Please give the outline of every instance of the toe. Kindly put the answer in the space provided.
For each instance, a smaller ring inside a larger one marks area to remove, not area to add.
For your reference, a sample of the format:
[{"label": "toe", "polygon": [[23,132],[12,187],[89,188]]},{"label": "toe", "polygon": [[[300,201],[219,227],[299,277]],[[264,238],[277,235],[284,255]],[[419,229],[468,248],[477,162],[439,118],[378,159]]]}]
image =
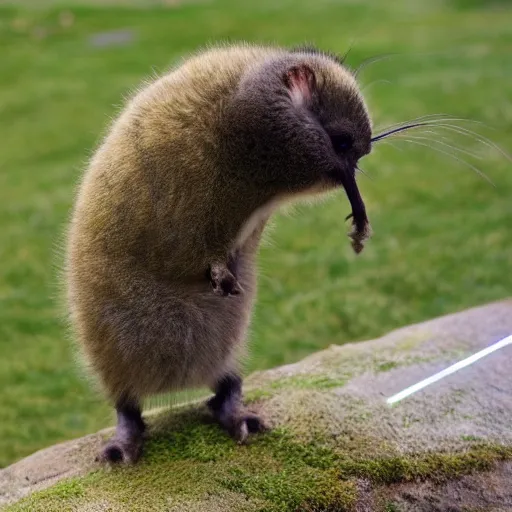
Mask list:
[{"label": "toe", "polygon": [[261,418],[254,414],[247,414],[244,419],[248,429],[249,433],[256,433],[263,432],[267,429]]},{"label": "toe", "polygon": [[100,456],[97,458],[101,461],[113,464],[134,464],[139,458],[141,453],[142,443],[140,440],[135,440],[128,442],[117,439],[113,439],[106,444],[106,445],[103,449]]},{"label": "toe", "polygon": [[232,432],[233,437],[241,444],[246,442],[250,434],[254,434],[264,432],[266,429],[266,427],[262,420],[255,414],[243,414],[235,423],[234,428]]},{"label": "toe", "polygon": [[124,461],[124,456],[123,451],[120,446],[114,444],[110,445],[110,444],[104,448],[103,453],[103,459],[109,462],[116,463],[120,463]]},{"label": "toe", "polygon": [[248,437],[249,431],[246,423],[243,419],[237,423],[234,431],[233,434],[234,439],[239,443],[242,444],[246,442]]}]

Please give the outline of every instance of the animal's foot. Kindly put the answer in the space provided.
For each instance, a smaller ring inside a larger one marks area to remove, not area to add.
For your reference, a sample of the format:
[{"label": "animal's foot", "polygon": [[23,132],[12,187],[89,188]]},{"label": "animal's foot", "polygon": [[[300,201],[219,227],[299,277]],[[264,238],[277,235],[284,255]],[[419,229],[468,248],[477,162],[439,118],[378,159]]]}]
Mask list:
[{"label": "animal's foot", "polygon": [[214,293],[221,296],[238,295],[242,293],[243,289],[234,275],[225,265],[215,264],[210,267],[210,279]]},{"label": "animal's foot", "polygon": [[114,435],[107,443],[101,452],[96,458],[97,461],[112,463],[118,463],[133,464],[139,459],[142,452],[144,437],[144,433],[146,428],[141,413],[141,409],[138,400],[123,396],[116,401],[117,423],[116,431]]},{"label": "animal's foot", "polygon": [[241,444],[245,443],[250,434],[260,433],[266,431],[267,427],[261,418],[257,415],[253,413],[235,408],[229,406],[229,402],[223,402],[220,408],[218,402],[218,397],[213,397],[207,404],[215,419],[228,433],[231,437]]},{"label": "animal's foot", "polygon": [[142,437],[129,439],[114,436],[111,440],[108,441],[96,459],[98,461],[116,464],[133,464],[137,462],[141,455],[142,451],[143,441]]},{"label": "animal's foot", "polygon": [[232,423],[228,429],[229,434],[239,443],[242,444],[246,442],[250,434],[262,433],[268,429],[260,417],[252,413],[246,413],[232,419]]},{"label": "animal's foot", "polygon": [[242,403],[242,380],[240,376],[236,374],[227,374],[217,382],[215,388],[216,394],[206,403],[216,421],[236,440],[240,443],[244,443],[250,435],[268,430],[266,426],[259,416],[245,409]]}]

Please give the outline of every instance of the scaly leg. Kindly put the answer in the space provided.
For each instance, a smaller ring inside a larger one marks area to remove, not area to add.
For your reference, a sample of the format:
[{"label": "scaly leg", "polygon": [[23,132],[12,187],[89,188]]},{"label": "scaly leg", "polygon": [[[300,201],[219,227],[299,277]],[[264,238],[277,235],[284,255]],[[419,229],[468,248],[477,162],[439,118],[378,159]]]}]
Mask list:
[{"label": "scaly leg", "polygon": [[104,461],[115,463],[135,463],[140,457],[142,450],[145,425],[141,413],[141,409],[138,401],[131,399],[123,398],[116,403],[117,421],[117,425],[115,434],[107,443],[103,449],[99,458]]},{"label": "scaly leg", "polygon": [[255,433],[265,431],[265,426],[261,419],[256,415],[245,411],[242,402],[242,379],[237,374],[226,374],[217,384],[215,388],[215,396],[209,400],[207,404],[213,415],[220,425],[226,429],[231,436],[241,443],[245,441],[250,433]]}]

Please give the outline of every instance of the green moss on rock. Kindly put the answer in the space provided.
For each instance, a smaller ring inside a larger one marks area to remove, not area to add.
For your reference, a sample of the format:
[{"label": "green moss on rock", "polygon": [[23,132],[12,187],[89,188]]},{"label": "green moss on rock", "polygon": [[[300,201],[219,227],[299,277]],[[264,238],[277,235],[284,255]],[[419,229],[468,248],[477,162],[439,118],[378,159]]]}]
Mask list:
[{"label": "green moss on rock", "polygon": [[[314,445],[301,445],[294,442],[289,434],[279,430],[257,437],[247,446],[237,445],[215,425],[210,424],[202,414],[188,411],[171,418],[162,418],[156,421],[143,458],[137,466],[98,470],[84,477],[59,484],[43,492],[34,494],[8,509],[12,511],[52,511],[71,510],[94,501],[99,510],[115,510],[119,507],[126,511],[169,510],[169,503],[181,503],[181,510],[194,510],[194,503],[203,502],[206,498],[221,510],[237,510],[237,499],[241,510],[281,511],[308,510],[314,511],[347,510],[355,495],[354,483],[340,480],[334,461],[336,457],[330,449]],[[225,498],[229,497],[230,508],[220,508]]]},{"label": "green moss on rock", "polygon": [[473,446],[465,452],[456,454],[432,454],[370,458],[362,450],[359,455],[330,447],[320,439],[307,443],[298,443],[293,435],[285,429],[279,429],[254,438],[250,444],[241,446],[235,443],[198,411],[185,411],[177,415],[160,417],[154,422],[144,457],[137,466],[98,470],[86,476],[62,482],[47,490],[34,494],[6,510],[13,512],[30,511],[104,510],[147,511],[230,510],[272,512],[315,511],[319,512],[351,510],[358,499],[357,480],[364,479],[380,485],[435,477],[440,480],[455,477],[476,470],[487,470],[498,461],[512,457],[512,449],[496,446]]},{"label": "green moss on rock", "polygon": [[460,477],[475,471],[484,471],[489,470],[500,461],[512,459],[512,448],[495,445],[480,445],[461,453],[437,453],[417,454],[399,457],[388,457],[380,459],[356,460],[345,461],[341,464],[340,477],[345,478],[361,477],[366,478],[377,484],[390,484],[417,480],[434,479],[438,482]]},{"label": "green moss on rock", "polygon": [[[400,509],[405,494],[427,499],[441,487],[455,498],[471,479],[473,487],[466,492],[466,503],[473,504],[471,490],[490,487],[487,482],[499,482],[495,496],[508,506],[508,497],[501,496],[500,489],[508,491],[512,450],[509,415],[502,401],[493,402],[492,382],[506,383],[506,368],[501,366],[466,385],[464,379],[439,388],[434,401],[426,392],[389,407],[384,398],[430,368],[434,370],[460,347],[460,328],[453,327],[450,340],[447,331],[451,324],[443,320],[439,329],[439,345],[432,341],[436,330],[404,330],[384,338],[381,342],[330,348],[299,363],[254,375],[247,380],[248,397],[252,407],[270,422],[271,432],[251,438],[248,445],[238,445],[220,430],[203,408],[190,405],[151,417],[148,440],[143,458],[135,467],[95,468],[92,473],[84,461],[98,445],[103,433],[54,452],[63,454],[62,459],[73,471],[75,462],[88,473],[27,497],[5,510],[9,511],[160,512],[300,512],[350,511],[355,509],[392,511]],[[16,480],[18,492],[26,489],[23,473],[32,464],[33,475],[51,458],[51,449],[48,456],[39,457],[4,474],[4,483]],[[472,322],[474,326],[493,325],[486,310]],[[482,336],[476,345],[467,344],[469,352],[487,339]],[[504,318],[510,318],[508,307],[503,309]]]}]

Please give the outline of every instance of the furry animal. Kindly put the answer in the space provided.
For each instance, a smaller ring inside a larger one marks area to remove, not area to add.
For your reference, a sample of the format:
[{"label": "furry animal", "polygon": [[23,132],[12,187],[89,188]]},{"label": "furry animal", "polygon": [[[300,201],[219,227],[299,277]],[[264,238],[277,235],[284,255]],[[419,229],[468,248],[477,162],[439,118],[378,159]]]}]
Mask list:
[{"label": "furry animal", "polygon": [[133,462],[140,457],[145,426],[141,414],[141,400],[149,395],[207,385],[216,393],[208,404],[215,418],[239,441],[265,428],[260,418],[244,410],[239,366],[256,290],[255,259],[265,223],[282,202],[343,187],[352,205],[354,249],[359,252],[370,231],[365,209],[355,181],[356,162],[371,149],[371,121],[354,77],[336,57],[311,49],[289,49],[243,45],[212,49],[194,56],[168,74],[143,88],[129,101],[89,163],[79,188],[68,235],[66,272],[67,294],[71,322],[86,358],[118,414],[117,432],[100,454],[103,460]]}]

